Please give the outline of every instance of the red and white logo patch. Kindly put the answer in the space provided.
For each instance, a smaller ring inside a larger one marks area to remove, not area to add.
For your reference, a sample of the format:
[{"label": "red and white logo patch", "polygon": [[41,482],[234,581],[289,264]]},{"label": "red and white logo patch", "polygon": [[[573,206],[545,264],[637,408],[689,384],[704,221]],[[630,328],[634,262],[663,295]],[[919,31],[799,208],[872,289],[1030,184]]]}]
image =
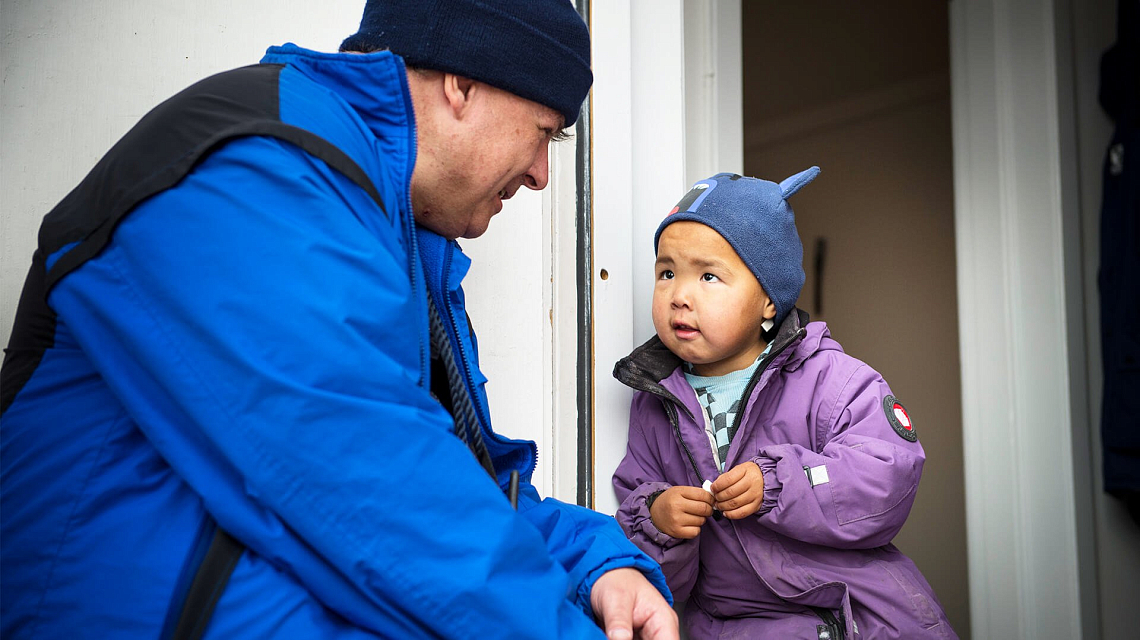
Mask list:
[{"label": "red and white logo patch", "polygon": [[903,427],[909,431],[913,429],[909,417],[906,412],[904,407],[896,401],[893,405],[893,412],[896,418],[899,420]]},{"label": "red and white logo patch", "polygon": [[913,442],[917,441],[918,437],[908,413],[901,403],[892,395],[888,395],[884,399],[883,405],[888,421],[898,435],[908,441]]}]

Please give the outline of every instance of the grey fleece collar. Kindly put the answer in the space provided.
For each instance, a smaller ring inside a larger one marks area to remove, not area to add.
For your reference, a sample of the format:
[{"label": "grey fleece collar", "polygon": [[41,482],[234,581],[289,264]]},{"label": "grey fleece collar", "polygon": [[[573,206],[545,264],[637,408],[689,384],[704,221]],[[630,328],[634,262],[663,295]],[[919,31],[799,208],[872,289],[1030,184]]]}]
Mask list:
[{"label": "grey fleece collar", "polygon": [[[661,341],[658,336],[654,336],[616,363],[613,374],[617,380],[634,389],[659,394],[662,390],[659,384],[682,364],[682,360],[670,351]],[[772,341],[771,358],[776,358],[784,351],[803,338],[805,328],[809,321],[808,313],[798,308],[793,308],[792,312],[785,317]]]}]

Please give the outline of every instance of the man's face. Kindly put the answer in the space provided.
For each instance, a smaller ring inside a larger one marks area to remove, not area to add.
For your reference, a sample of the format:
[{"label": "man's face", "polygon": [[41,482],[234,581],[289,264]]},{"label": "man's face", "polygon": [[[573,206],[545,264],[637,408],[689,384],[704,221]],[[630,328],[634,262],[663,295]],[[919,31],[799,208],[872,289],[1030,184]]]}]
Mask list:
[{"label": "man's face", "polygon": [[475,82],[466,97],[469,103],[457,119],[448,122],[437,148],[421,160],[433,163],[430,186],[420,185],[412,190],[417,222],[449,238],[476,238],[485,232],[492,217],[501,211],[503,203],[523,187],[535,190],[542,190],[548,182],[550,140],[560,131],[562,116],[554,110],[482,83]]},{"label": "man's face", "polygon": [[775,317],[775,307],[755,277],[724,238],[708,226],[692,221],[680,221],[667,226],[660,236],[655,270],[656,280],[652,304],[652,317],[658,336],[673,353],[693,365],[696,373],[703,376],[717,376],[746,368],[762,353],[765,345],[761,337],[761,324],[766,317]]}]

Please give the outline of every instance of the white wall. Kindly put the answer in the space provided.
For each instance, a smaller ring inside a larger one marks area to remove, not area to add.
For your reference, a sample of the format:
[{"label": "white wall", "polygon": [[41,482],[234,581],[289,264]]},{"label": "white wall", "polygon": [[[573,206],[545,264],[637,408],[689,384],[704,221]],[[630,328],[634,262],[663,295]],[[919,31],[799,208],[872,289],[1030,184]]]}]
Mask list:
[{"label": "white wall", "polygon": [[5,0],[2,10],[3,30],[0,42],[3,88],[0,94],[0,233],[2,284],[0,294],[0,338],[6,346],[19,294],[30,260],[41,218],[84,176],[109,147],[152,107],[191,83],[213,73],[256,62],[268,46],[288,41],[319,50],[335,50],[342,39],[356,30],[362,5],[359,0],[330,0],[319,4],[297,0],[234,3],[217,0],[187,3],[170,0],[121,0],[89,3],[34,0]]},{"label": "white wall", "polygon": [[[41,218],[79,181],[110,146],[152,107],[196,80],[216,72],[256,62],[268,46],[289,41],[316,50],[335,51],[342,39],[357,29],[364,0],[258,0],[230,1],[116,0],[112,2],[68,2],[37,0],[5,0],[2,8],[3,28],[0,50],[3,84],[0,96],[0,284],[0,341],[6,345]],[[544,389],[550,388],[549,339],[543,329],[550,303],[543,283],[551,278],[544,248],[544,226],[550,227],[550,200],[528,191],[509,201],[484,238],[463,243],[476,260],[467,284],[470,313],[480,333],[480,344],[496,428],[504,434],[538,440],[541,460],[534,481],[544,493],[551,491],[549,456],[551,409],[543,405]]]}]

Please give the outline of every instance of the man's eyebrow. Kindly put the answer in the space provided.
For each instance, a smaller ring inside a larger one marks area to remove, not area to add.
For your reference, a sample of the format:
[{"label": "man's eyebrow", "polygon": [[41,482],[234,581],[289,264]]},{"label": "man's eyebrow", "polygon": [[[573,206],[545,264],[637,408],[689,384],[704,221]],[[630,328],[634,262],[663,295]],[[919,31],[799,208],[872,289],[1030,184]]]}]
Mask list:
[{"label": "man's eyebrow", "polygon": [[672,265],[674,262],[672,258],[667,256],[659,256],[656,260],[656,264],[662,265],[663,264],[668,265]]}]

